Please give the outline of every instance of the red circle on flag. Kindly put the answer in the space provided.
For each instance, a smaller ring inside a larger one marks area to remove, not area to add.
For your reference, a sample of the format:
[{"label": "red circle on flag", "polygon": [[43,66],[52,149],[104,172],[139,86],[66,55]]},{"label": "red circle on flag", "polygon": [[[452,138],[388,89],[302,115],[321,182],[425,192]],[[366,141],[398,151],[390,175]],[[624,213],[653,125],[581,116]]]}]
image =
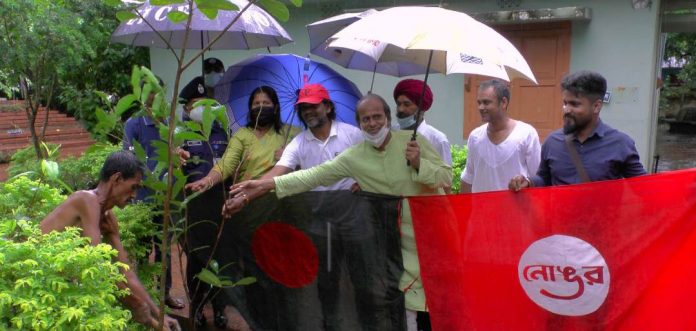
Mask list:
[{"label": "red circle on flag", "polygon": [[252,239],[252,249],[258,265],[270,278],[290,288],[300,288],[313,282],[317,275],[319,264],[317,250],[309,237],[292,225],[278,222],[271,222],[261,225],[255,232]]}]

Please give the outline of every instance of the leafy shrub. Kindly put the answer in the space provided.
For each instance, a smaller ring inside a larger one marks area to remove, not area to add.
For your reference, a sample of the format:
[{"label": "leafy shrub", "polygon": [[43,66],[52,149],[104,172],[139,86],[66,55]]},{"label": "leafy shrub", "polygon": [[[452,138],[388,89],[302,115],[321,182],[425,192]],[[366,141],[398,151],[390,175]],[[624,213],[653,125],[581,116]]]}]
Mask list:
[{"label": "leafy shrub", "polygon": [[62,330],[125,330],[130,319],[130,312],[122,308],[117,301],[117,297],[127,293],[118,289],[115,282],[126,280],[118,269],[120,264],[111,262],[116,252],[111,246],[103,244],[92,246],[76,227],[42,236],[36,224],[26,221],[16,221],[12,219],[0,219],[0,329]]},{"label": "leafy shrub", "polygon": [[467,158],[467,145],[458,146],[460,145],[451,145],[452,161],[452,169],[453,173],[452,182],[452,193],[459,193],[460,189],[460,177],[463,170],[466,164]]},{"label": "leafy shrub", "polygon": [[137,274],[143,285],[148,291],[153,298],[157,297],[156,289],[157,285],[155,276],[160,273],[160,263],[149,264],[148,258],[151,250],[150,238],[156,235],[161,235],[161,231],[152,220],[153,214],[152,206],[145,203],[137,203],[129,205],[122,209],[113,209],[114,213],[119,223],[120,234],[123,245],[128,254],[129,259],[133,263],[137,263]]},{"label": "leafy shrub", "polygon": [[[103,143],[97,143],[88,148],[83,155],[77,158],[71,156],[59,161],[60,177],[61,183],[49,178],[43,178],[48,182],[57,187],[61,187],[63,182],[69,187],[71,191],[90,189],[96,186],[101,168],[107,156],[115,151],[120,150],[120,146]],[[17,151],[12,157],[10,166],[7,173],[11,176],[15,176],[22,173],[30,172],[27,176],[34,179],[39,179],[41,176],[41,163],[36,157],[33,147],[28,147]],[[48,144],[49,154],[49,160],[54,160],[58,158],[59,152],[59,145],[52,144]]]},{"label": "leafy shrub", "polygon": [[60,190],[49,185],[30,178],[25,176],[20,176],[8,181],[0,184],[0,218],[21,219],[26,219],[38,222],[46,215],[51,212],[54,208],[64,201],[66,197],[62,195]]},{"label": "leafy shrub", "polygon": [[[100,253],[91,252],[89,247],[75,248],[78,242],[87,243],[86,238],[76,239],[68,235],[62,235],[57,239],[45,240],[36,232],[39,222],[56,207],[66,199],[59,189],[35,179],[23,175],[0,184],[0,278],[0,318],[0,330],[8,328],[55,329],[77,329],[92,330],[123,329],[120,312],[123,308],[118,304],[95,299],[83,288],[81,283],[73,281],[71,274],[66,274],[65,282],[69,287],[62,289],[47,281],[33,284],[31,288],[36,293],[43,291],[54,296],[62,295],[59,291],[70,292],[72,296],[82,295],[81,301],[88,302],[91,310],[74,310],[66,311],[67,307],[80,307],[67,305],[50,313],[40,310],[27,310],[21,319],[15,321],[8,318],[16,313],[16,308],[8,308],[11,303],[3,294],[8,293],[14,296],[13,291],[5,291],[3,272],[10,272],[6,253],[21,249],[26,252],[26,246],[21,246],[21,242],[43,240],[44,245],[55,245],[55,253],[65,248],[65,255],[72,250],[74,254],[71,261],[79,266],[99,264],[94,262],[94,254],[104,254],[104,248],[100,248]],[[124,247],[133,262],[140,261],[142,265],[137,268],[137,273],[146,289],[156,298],[155,276],[159,273],[159,264],[148,265],[147,260],[150,240],[142,240],[158,233],[159,230],[151,220],[152,210],[150,205],[140,203],[127,206],[123,209],[113,209],[119,221],[120,233]],[[98,286],[103,286],[94,294],[113,292],[110,288],[115,286],[116,279],[107,275],[113,272],[100,266],[97,274],[90,276],[101,279]],[[40,260],[32,258],[40,264],[34,267],[46,280],[49,274],[58,274],[54,269],[47,271],[43,268],[52,268],[55,263],[46,260],[49,253],[37,252],[37,247],[27,253],[41,255]],[[74,313],[82,315],[79,329],[71,327],[73,318],[63,324],[49,324],[58,321],[56,317]],[[145,330],[127,315],[127,330]],[[110,317],[106,316],[103,322],[98,320],[105,314],[98,312],[105,307],[112,309],[114,304],[117,306]],[[56,307],[57,302],[45,302],[40,298],[35,301],[47,307]],[[44,320],[43,324],[26,324],[39,318]],[[107,259],[111,266],[117,266],[110,259],[110,254]],[[59,254],[54,259],[68,258]],[[85,319],[100,321],[92,322],[83,323]],[[25,318],[34,315],[33,319]],[[54,316],[47,319],[43,316]],[[107,278],[113,281],[108,283]],[[95,305],[104,307],[91,307]]]},{"label": "leafy shrub", "polygon": [[[11,158],[10,165],[7,170],[10,177],[12,177],[25,172],[33,171],[35,175],[31,175],[32,178],[37,178],[40,173],[40,163],[36,156],[36,152],[33,146],[28,146],[15,152]],[[49,148],[48,159],[55,161],[59,156],[58,149],[60,145],[49,143],[45,145]]]},{"label": "leafy shrub", "polygon": [[59,163],[62,180],[75,191],[80,190],[90,189],[94,187],[98,184],[100,170],[107,156],[112,153],[121,149],[120,146],[102,143],[97,143],[86,150],[84,154],[78,158],[70,157],[63,159]]}]

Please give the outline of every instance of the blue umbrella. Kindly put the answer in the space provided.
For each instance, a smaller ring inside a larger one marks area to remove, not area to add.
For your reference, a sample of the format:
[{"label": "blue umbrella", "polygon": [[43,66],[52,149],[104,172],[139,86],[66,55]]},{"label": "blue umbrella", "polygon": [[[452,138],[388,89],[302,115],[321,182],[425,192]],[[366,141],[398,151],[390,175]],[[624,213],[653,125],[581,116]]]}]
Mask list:
[{"label": "blue umbrella", "polygon": [[275,89],[279,98],[281,110],[281,118],[285,123],[298,126],[302,124],[294,111],[294,105],[296,101],[299,89],[306,84],[318,83],[324,85],[336,107],[337,120],[357,126],[355,119],[355,107],[362,94],[354,83],[324,64],[316,62],[306,58],[291,54],[266,54],[254,56],[229,67],[220,81],[215,87],[215,98],[227,107],[231,125],[233,130],[247,125],[248,99],[252,91],[263,84]]}]

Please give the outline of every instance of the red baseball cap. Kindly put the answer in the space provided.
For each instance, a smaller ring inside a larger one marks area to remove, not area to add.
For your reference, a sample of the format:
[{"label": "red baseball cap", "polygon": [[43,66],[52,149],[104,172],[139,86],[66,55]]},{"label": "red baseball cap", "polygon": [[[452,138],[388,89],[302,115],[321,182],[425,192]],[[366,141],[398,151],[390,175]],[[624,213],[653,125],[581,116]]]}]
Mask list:
[{"label": "red baseball cap", "polygon": [[303,103],[317,104],[321,103],[324,99],[330,100],[329,94],[325,88],[320,84],[308,84],[303,87],[299,92],[298,98],[295,104],[296,105]]}]

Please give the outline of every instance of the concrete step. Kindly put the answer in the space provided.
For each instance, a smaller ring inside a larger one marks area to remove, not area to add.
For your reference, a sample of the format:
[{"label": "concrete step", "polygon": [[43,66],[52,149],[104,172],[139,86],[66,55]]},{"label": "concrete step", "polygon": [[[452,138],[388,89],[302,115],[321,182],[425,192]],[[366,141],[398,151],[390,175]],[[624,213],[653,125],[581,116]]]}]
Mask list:
[{"label": "concrete step", "polygon": [[[7,123],[11,123],[15,125],[28,126],[29,120],[25,117],[20,118],[10,117],[6,117],[0,116],[0,120],[3,124]],[[63,115],[55,115],[55,117],[52,113],[49,117],[48,123],[73,122],[78,121],[74,118]],[[44,117],[37,117],[34,125],[42,125],[44,122]]]},{"label": "concrete step", "polygon": [[[70,117],[55,110],[51,110],[47,112],[45,108],[41,108],[37,115],[36,121],[34,126],[39,133],[42,129],[45,117],[48,113],[48,120],[44,140],[49,143],[61,144],[60,152],[62,157],[70,155],[77,156],[81,155],[86,149],[94,143],[90,135],[75,118]],[[24,111],[18,111],[14,112],[0,112],[0,152],[7,153],[14,153],[15,151],[32,145],[29,127],[29,122]],[[0,180],[5,180],[7,164],[0,164]],[[0,101],[0,105],[5,104],[23,105],[23,101]]]},{"label": "concrete step", "polygon": [[[19,111],[9,112],[0,112],[0,118],[14,120],[22,120],[22,119],[26,120],[26,112],[23,110]],[[49,119],[54,118],[65,118],[63,117],[73,118],[65,114],[60,112],[56,110],[51,110],[47,113],[49,113]],[[43,108],[38,111],[37,116],[37,120],[45,118],[46,114],[46,110]]]},{"label": "concrete step", "polygon": [[[94,143],[90,141],[80,141],[78,142],[68,143],[61,145],[60,151],[61,159],[70,156],[78,157],[82,155],[86,149],[90,147]],[[8,177],[7,170],[10,164],[8,163],[0,164],[0,182],[7,180]]]},{"label": "concrete step", "polygon": [[[90,145],[94,143],[89,134],[77,134],[67,137],[59,138],[55,138],[47,137],[45,141],[48,143],[59,144],[64,147],[85,144]],[[0,151],[7,152],[13,152],[31,145],[32,143],[30,138],[23,140],[19,140],[7,143],[3,142],[0,146]]]},{"label": "concrete step", "polygon": [[[80,127],[58,127],[50,126],[45,132],[45,137],[59,136],[68,136],[78,134],[87,134],[89,133]],[[4,132],[0,131],[0,141],[4,143],[10,143],[19,140],[31,139],[31,135],[29,130],[15,130],[8,130]],[[38,129],[36,134],[40,134],[40,129]]]},{"label": "concrete step", "polygon": [[[0,130],[14,128],[18,127],[29,128],[29,122],[26,118],[16,119],[5,117],[0,116]],[[65,123],[75,123],[79,125],[79,121],[74,118],[66,117],[50,116],[47,125],[62,125]],[[34,125],[36,127],[41,127],[44,123],[44,118],[37,118]]]},{"label": "concrete step", "polygon": [[[13,116],[17,117],[22,116],[26,116],[26,113],[24,108],[21,109],[16,111],[2,111],[1,110],[0,115],[5,116]],[[41,115],[46,113],[46,107],[42,107],[38,110],[37,114]],[[52,114],[66,115],[56,110],[51,110],[49,112]]]}]

